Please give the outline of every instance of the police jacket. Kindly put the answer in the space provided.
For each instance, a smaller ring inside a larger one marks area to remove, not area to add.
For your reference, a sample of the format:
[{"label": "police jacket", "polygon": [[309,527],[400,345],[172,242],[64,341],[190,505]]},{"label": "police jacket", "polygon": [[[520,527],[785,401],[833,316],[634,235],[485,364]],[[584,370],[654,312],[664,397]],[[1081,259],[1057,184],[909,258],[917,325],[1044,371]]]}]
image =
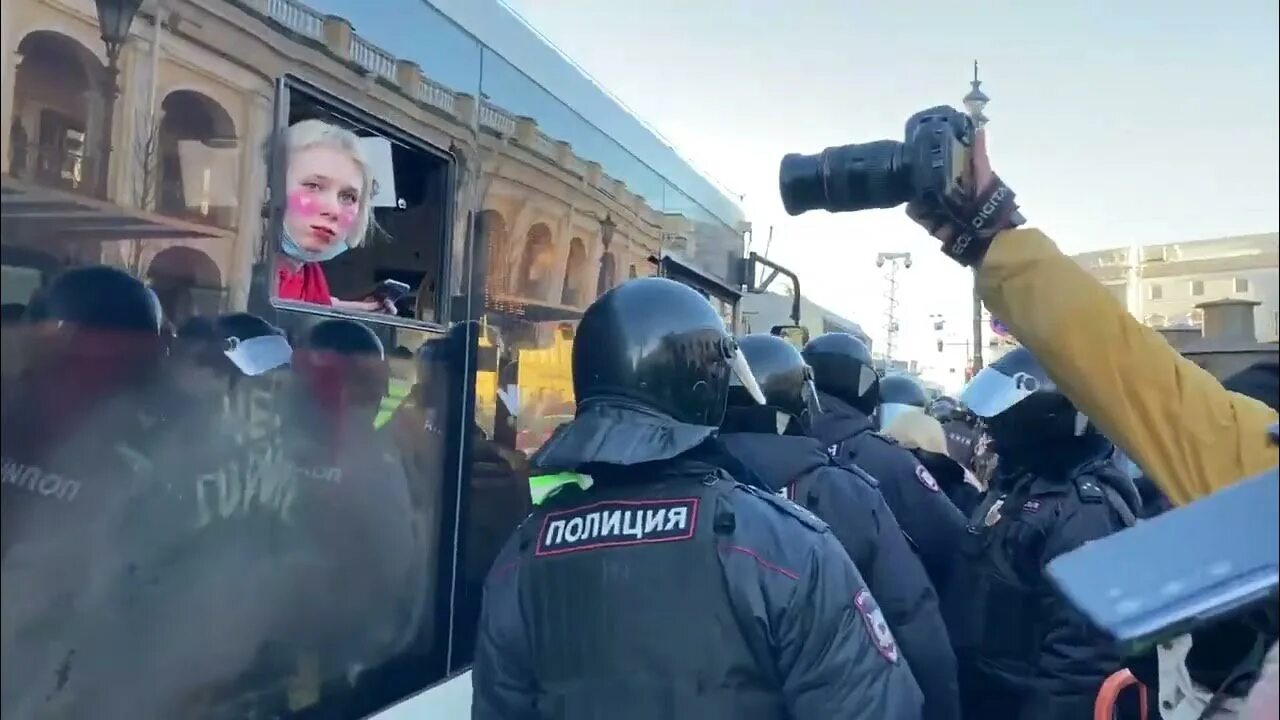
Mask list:
[{"label": "police jacket", "polygon": [[947,455],[916,448],[910,451],[937,482],[944,493],[963,515],[967,516],[981,499],[982,491],[977,484],[976,478],[959,463]]},{"label": "police jacket", "polygon": [[976,428],[960,419],[952,419],[942,424],[947,445],[947,454],[963,467],[973,471],[974,467],[973,461],[978,434]]},{"label": "police jacket", "polygon": [[874,599],[826,524],[787,500],[735,481],[715,466],[686,456],[658,463],[590,468],[595,483],[587,491],[569,484],[556,491],[523,522],[500,553],[486,581],[473,670],[473,719],[516,720],[551,718],[698,718],[702,720],[871,718],[921,718],[921,693]]},{"label": "police jacket", "polygon": [[858,568],[881,609],[926,699],[924,716],[933,720],[960,719],[960,710],[955,658],[932,585],[879,491],[879,483],[864,471],[843,468],[828,456],[821,444],[813,438],[749,433],[721,434],[720,444],[773,492],[787,487],[792,498],[827,522]]},{"label": "police jacket", "polygon": [[1093,628],[1050,587],[1043,572],[1049,561],[1088,542],[1133,525],[1139,502],[1131,481],[1109,461],[1110,444],[1096,436],[1089,442],[1073,441],[1074,448],[1048,447],[1043,456],[1052,459],[1030,467],[1002,459],[988,493],[970,517],[965,552],[971,580],[971,592],[955,597],[965,616],[963,635],[955,639],[966,668],[980,678],[984,695],[1004,708],[1002,716],[1022,720],[1063,720],[1091,717],[1095,697],[1103,680],[1123,666],[1108,637]]},{"label": "police jacket", "polygon": [[914,546],[947,613],[950,588],[958,560],[957,550],[965,534],[964,517],[941,490],[939,484],[908,450],[874,431],[868,417],[842,400],[825,393],[819,393],[823,413],[814,419],[810,433],[827,448],[830,455],[843,465],[855,465],[878,480],[884,499]]},{"label": "police jacket", "polygon": [[1131,316],[1122,303],[1075,262],[1061,253],[1050,239],[1035,228],[1001,232],[992,243],[976,275],[984,303],[1037,358],[1074,405],[1144,469],[1174,503],[1181,504],[1276,466],[1276,450],[1267,440],[1267,427],[1277,421],[1277,413],[1263,402],[1225,389],[1215,377],[1180,355],[1160,335]]}]

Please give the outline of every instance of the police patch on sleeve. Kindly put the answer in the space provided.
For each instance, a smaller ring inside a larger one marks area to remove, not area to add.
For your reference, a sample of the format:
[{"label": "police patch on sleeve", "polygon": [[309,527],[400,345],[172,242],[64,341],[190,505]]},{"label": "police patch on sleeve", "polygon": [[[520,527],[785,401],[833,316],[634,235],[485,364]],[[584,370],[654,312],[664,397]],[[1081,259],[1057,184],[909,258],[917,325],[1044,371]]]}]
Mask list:
[{"label": "police patch on sleeve", "polygon": [[544,518],[539,532],[535,556],[545,556],[615,547],[688,540],[694,536],[699,499],[695,498],[634,501],[605,501],[578,508],[550,513]]},{"label": "police patch on sleeve", "polygon": [[891,663],[897,664],[899,657],[899,653],[896,642],[880,608],[868,590],[863,588],[854,597],[854,606],[862,616],[879,653]]},{"label": "police patch on sleeve", "polygon": [[936,480],[922,464],[916,463],[915,473],[918,479],[926,488],[935,493],[940,492],[940,488]]}]

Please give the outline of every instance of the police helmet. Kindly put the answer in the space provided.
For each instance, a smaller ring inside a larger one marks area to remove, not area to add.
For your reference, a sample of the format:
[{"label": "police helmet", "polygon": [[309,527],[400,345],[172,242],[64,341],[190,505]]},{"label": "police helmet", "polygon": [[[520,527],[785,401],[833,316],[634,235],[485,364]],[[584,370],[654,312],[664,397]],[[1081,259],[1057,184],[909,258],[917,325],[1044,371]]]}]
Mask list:
[{"label": "police helmet", "polygon": [[363,324],[352,320],[342,319],[328,319],[320,322],[313,326],[307,335],[306,347],[314,351],[326,351],[348,356],[376,357],[380,360],[386,359],[382,342],[372,330]]},{"label": "police helmet", "polygon": [[954,397],[943,395],[929,404],[929,415],[933,415],[933,418],[937,420],[949,420],[955,415],[955,411],[960,409],[960,404],[956,401]]},{"label": "police helmet", "polygon": [[805,362],[799,350],[791,343],[780,337],[764,334],[751,334],[739,339],[740,349],[765,398],[765,406],[761,406],[736,376],[731,379],[728,399],[729,415],[738,415],[741,421],[747,421],[747,416],[761,419],[760,423],[753,423],[759,430],[782,433],[794,422],[798,424],[797,431],[807,429],[812,417],[821,412],[812,370]]},{"label": "police helmet", "polygon": [[376,407],[387,390],[390,374],[382,342],[373,331],[362,323],[346,319],[330,319],[319,322],[310,329],[301,348],[294,356],[295,368],[321,406],[332,410],[345,403]]},{"label": "police helmet", "polygon": [[803,358],[812,368],[817,389],[843,401],[869,416],[873,414],[879,401],[879,377],[875,370],[870,351],[858,338],[846,333],[826,333],[805,343],[802,353]]},{"label": "police helmet", "polygon": [[83,328],[104,331],[121,331],[159,336],[162,323],[159,304],[154,295],[141,281],[124,271],[103,265],[70,269],[58,275],[45,287],[36,293],[26,311],[27,320],[32,323],[54,322],[67,323]]},{"label": "police helmet", "polygon": [[974,376],[961,395],[961,402],[979,417],[993,439],[1002,451],[1019,441],[1040,442],[1048,438],[1080,436],[1097,432],[1088,420],[1061,391],[1036,358],[1023,346],[1012,350]]},{"label": "police helmet", "polygon": [[667,415],[681,423],[717,428],[724,417],[731,375],[737,375],[746,390],[762,405],[765,400],[733,338],[719,315],[703,296],[687,286],[665,278],[652,277],[629,280],[600,296],[587,308],[578,327],[572,351],[573,384],[578,409],[597,402],[632,402]]},{"label": "police helmet", "polygon": [[887,428],[898,415],[907,410],[914,409],[924,411],[928,404],[928,394],[923,385],[912,376],[900,373],[891,373],[879,379],[879,401],[877,416],[880,428]]}]

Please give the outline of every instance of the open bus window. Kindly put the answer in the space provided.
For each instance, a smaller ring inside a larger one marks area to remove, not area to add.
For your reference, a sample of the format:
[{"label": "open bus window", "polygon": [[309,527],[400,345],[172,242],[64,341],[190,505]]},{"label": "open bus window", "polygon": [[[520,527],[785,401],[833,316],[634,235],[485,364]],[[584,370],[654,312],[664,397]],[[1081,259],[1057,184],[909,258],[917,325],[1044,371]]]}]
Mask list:
[{"label": "open bus window", "polygon": [[275,198],[267,245],[272,265],[272,296],[278,301],[316,306],[340,312],[389,316],[432,323],[440,322],[448,242],[451,157],[342,102],[326,98],[294,81],[285,81],[278,99],[282,109],[272,160],[271,198]]}]

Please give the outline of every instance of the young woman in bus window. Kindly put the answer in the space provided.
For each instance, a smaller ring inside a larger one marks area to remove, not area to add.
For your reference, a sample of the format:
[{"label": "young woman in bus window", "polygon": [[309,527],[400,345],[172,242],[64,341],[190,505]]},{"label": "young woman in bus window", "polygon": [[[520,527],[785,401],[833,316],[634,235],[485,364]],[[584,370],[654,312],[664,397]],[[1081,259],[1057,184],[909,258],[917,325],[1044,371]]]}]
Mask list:
[{"label": "young woman in bus window", "polygon": [[305,120],[292,125],[287,132],[288,166],[286,176],[286,207],[277,265],[277,294],[280,299],[301,301],[348,310],[395,314],[394,305],[371,298],[355,301],[342,300],[332,297],[321,264],[362,243],[372,224],[371,209],[373,182],[370,168],[362,153],[358,137],[348,130],[317,120]]}]

